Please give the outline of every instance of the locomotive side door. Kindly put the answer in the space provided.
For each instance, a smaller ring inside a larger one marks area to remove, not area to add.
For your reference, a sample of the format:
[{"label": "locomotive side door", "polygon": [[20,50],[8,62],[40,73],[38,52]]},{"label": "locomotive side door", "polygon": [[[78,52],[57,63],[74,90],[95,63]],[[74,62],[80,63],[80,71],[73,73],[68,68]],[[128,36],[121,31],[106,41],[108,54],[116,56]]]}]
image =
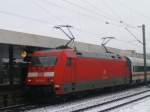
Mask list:
[{"label": "locomotive side door", "polygon": [[67,92],[71,92],[75,90],[76,86],[75,79],[75,59],[71,57],[68,57],[66,62],[65,69],[65,73],[66,77],[65,75],[64,78],[66,81],[64,82],[68,83],[66,88]]}]

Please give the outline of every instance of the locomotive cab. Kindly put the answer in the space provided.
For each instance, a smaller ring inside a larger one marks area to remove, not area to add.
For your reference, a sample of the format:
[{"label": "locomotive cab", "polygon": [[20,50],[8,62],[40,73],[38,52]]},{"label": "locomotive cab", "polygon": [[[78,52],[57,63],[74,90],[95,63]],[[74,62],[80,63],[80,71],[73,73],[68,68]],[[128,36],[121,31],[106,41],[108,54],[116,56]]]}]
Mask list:
[{"label": "locomotive cab", "polygon": [[73,74],[74,65],[73,67],[75,61],[74,60],[75,54],[72,49],[68,49],[62,50],[57,49],[55,50],[42,51],[34,52],[32,55],[31,63],[29,67],[28,73],[26,81],[26,85],[29,87],[36,88],[50,88],[52,89],[54,93],[59,94],[63,94],[62,87],[64,82],[68,82],[69,83],[73,81],[72,76],[73,76],[72,72]]},{"label": "locomotive cab", "polygon": [[53,82],[54,72],[55,66],[57,62],[57,56],[33,56],[32,59],[31,64],[29,68],[27,79],[27,85],[49,85]]},{"label": "locomotive cab", "polygon": [[91,90],[114,86],[123,85],[129,84],[130,79],[129,74],[130,76],[129,71],[128,64],[125,58],[114,55],[104,53],[100,53],[84,52],[75,51],[72,49],[58,49],[54,50],[51,50],[34,52],[32,55],[32,60],[28,73],[27,80],[26,84],[30,87],[35,89],[40,87],[44,88],[46,87],[51,88],[52,92],[56,95],[61,95],[78,92],[81,91]]}]

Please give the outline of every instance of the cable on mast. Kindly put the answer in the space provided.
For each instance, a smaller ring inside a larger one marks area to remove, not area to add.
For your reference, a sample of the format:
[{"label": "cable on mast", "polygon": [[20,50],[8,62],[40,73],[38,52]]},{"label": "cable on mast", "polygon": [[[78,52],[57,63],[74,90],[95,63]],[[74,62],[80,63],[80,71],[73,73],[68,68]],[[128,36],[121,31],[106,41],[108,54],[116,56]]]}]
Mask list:
[{"label": "cable on mast", "polygon": [[143,45],[143,42],[138,39],[127,27],[123,28],[134,37],[136,41]]}]

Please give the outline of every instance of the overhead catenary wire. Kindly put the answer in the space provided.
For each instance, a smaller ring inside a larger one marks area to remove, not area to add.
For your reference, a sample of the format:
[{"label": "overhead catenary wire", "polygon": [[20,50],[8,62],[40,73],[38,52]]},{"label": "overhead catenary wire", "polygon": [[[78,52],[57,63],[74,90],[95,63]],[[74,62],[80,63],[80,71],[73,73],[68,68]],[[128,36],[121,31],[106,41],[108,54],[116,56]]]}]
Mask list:
[{"label": "overhead catenary wire", "polygon": [[[92,16],[88,14],[77,11],[78,13],[82,14],[82,16],[90,17],[91,18],[98,21],[99,23],[100,21],[98,20],[102,19],[100,20],[104,22],[103,23],[112,25],[117,27],[121,27],[124,25],[120,25],[106,20],[104,20],[103,19],[99,17],[100,18],[96,17]],[[71,10],[72,11],[76,11],[72,9],[69,9],[69,10],[65,7],[63,7],[55,3],[51,2],[47,0],[43,1],[40,1],[44,3],[45,2],[48,4],[53,5],[59,8],[64,8],[69,11]],[[49,10],[45,8],[40,6],[40,8],[41,8],[47,12],[51,12]],[[60,18],[57,16],[55,16],[56,19],[61,21],[62,23],[62,18]],[[127,27],[130,25],[126,26]],[[66,22],[65,24],[67,24]],[[53,13],[53,15],[54,15],[54,14]],[[64,21],[63,22],[64,24]],[[120,21],[120,23],[121,23],[121,22]]]},{"label": "overhead catenary wire", "polygon": [[[12,16],[19,18],[30,20],[36,22],[43,23],[44,24],[48,24],[52,25],[52,23],[51,22],[39,19],[26,16],[14,13],[13,12],[3,11],[0,10],[0,13],[7,15]],[[74,29],[82,32],[89,33],[93,35],[96,34],[94,32],[90,32],[83,29],[78,28],[74,27]],[[99,35],[98,33],[97,35]]]},{"label": "overhead catenary wire", "polygon": [[[126,31],[128,31],[128,33],[130,33],[136,39],[137,42],[141,44],[144,44],[128,28],[134,28],[134,29],[137,29],[137,27],[136,26],[129,25],[128,23],[126,23],[124,21],[122,22],[126,26],[125,28]],[[112,8],[108,6],[110,8],[110,10],[112,10],[112,12],[114,12],[114,10]],[[118,40],[117,38],[116,40],[121,41],[123,42],[122,40]],[[127,41],[127,42],[130,42],[130,41]],[[118,16],[121,19],[120,17]],[[106,3],[106,2],[105,2]],[[107,5],[107,4],[106,5]],[[125,41],[124,42],[125,42]]]},{"label": "overhead catenary wire", "polygon": [[112,25],[116,25],[114,26],[120,27],[124,25],[127,27],[133,28],[137,28],[136,27],[131,25],[127,23],[120,19],[122,18],[120,18],[117,20],[113,18],[112,18],[109,16],[103,15],[98,12],[97,12],[94,10],[89,9],[79,5],[75,3],[68,0],[61,0],[75,7],[82,9],[82,10],[87,12],[87,11],[92,14],[96,14],[96,15],[100,17],[98,18],[104,18],[109,20],[111,22],[107,22],[105,23],[110,23]]},{"label": "overhead catenary wire", "polygon": [[134,14],[141,16],[141,17],[147,19],[150,23],[150,16],[145,15],[144,13],[132,7],[131,7],[122,1],[118,0],[117,3],[121,5],[127,9],[134,11]]},{"label": "overhead catenary wire", "polygon": [[122,19],[120,15],[118,15],[116,11],[107,3],[109,1],[105,0],[101,0],[106,7],[112,12],[112,14],[116,16],[120,22],[121,23],[122,23]]},{"label": "overhead catenary wire", "polygon": [[[80,13],[84,16],[92,18],[99,20],[99,18],[96,18],[95,16],[95,18],[91,15],[80,12],[78,10],[70,9],[66,7],[62,6],[50,1],[46,0],[42,1],[44,3],[45,1],[45,4],[49,4],[49,5],[57,7],[61,9],[63,8],[64,9],[67,11],[73,12],[71,11],[75,12]],[[103,21],[104,21],[104,20],[103,19]]]},{"label": "overhead catenary wire", "polygon": [[0,13],[6,15],[12,16],[24,19],[30,20],[36,22],[47,24],[51,24],[51,23],[45,20],[43,20],[31,17],[27,16],[26,16],[12,12],[0,10]]},{"label": "overhead catenary wire", "polygon": [[[12,13],[14,12],[2,11],[0,9],[0,13],[3,14],[16,17],[19,18],[30,20],[36,22],[43,23],[44,24],[48,24],[52,25],[52,23],[48,21],[35,18],[26,16],[20,14]],[[74,28],[74,29],[82,32],[89,33],[93,35],[97,33],[92,32],[82,29],[75,27]],[[98,33],[97,35],[99,35]]]},{"label": "overhead catenary wire", "polygon": [[[45,0],[45,1],[42,1],[43,3],[46,2],[47,4],[49,4],[49,5],[53,5],[59,8],[64,8],[64,7],[60,6],[58,4],[49,1],[51,1]],[[104,22],[102,23],[109,24],[117,27],[122,27],[122,26],[106,21],[103,20]],[[90,34],[96,34],[94,32],[86,31],[87,30],[79,29],[79,28],[76,28],[76,30],[80,30],[80,31],[83,31]],[[97,19],[97,21],[99,21],[99,18],[93,18],[93,16],[87,15],[86,16],[88,16],[88,17],[92,17],[93,19]],[[67,9],[66,6],[65,9]],[[48,11],[46,11],[47,13]],[[79,12],[80,14],[81,12]],[[61,20],[61,18],[59,20]],[[83,15],[83,12],[82,15]],[[67,23],[64,23],[67,24]],[[85,16],[85,14],[84,15]],[[57,17],[57,18],[59,18]],[[52,3],[52,4],[51,3]],[[48,10],[48,9],[47,9]],[[70,10],[69,10],[70,11]],[[74,10],[73,10],[74,11]]]},{"label": "overhead catenary wire", "polygon": [[[51,5],[53,5],[59,8],[61,8],[68,9],[65,7],[63,7],[55,3],[51,2],[47,0],[42,1],[44,0],[40,1],[43,2],[45,2]],[[123,25],[116,24],[112,22],[105,20],[104,21],[101,17],[101,21],[105,22],[105,24],[110,24],[118,27],[122,27]],[[116,21],[120,23],[124,23],[123,24],[127,26],[125,27],[133,28],[137,28],[137,27],[130,25],[129,24],[124,22],[125,21],[119,20],[121,21],[115,20]],[[91,17],[92,18],[97,20],[98,22],[100,19],[100,17],[98,18],[91,15],[80,12],[83,16]],[[84,11],[87,9],[79,5],[74,3],[72,4],[73,3],[67,0],[67,2],[72,5],[74,5],[84,10]],[[60,20],[61,19],[55,16],[56,18]],[[90,12],[93,10],[88,9],[89,12],[90,10]],[[47,10],[49,9],[45,9],[48,11],[45,12],[51,12]],[[105,16],[105,18],[109,18],[107,17]],[[74,10],[72,10],[71,8],[72,11],[76,11]],[[71,10],[70,9],[68,10],[69,11]],[[66,1],[66,0],[62,0],[65,1]]]},{"label": "overhead catenary wire", "polygon": [[[89,19],[89,18],[95,21],[95,20],[100,23],[100,22],[103,23],[107,24],[108,23],[112,23],[110,24],[118,27],[122,27],[118,25],[109,21],[107,21],[101,18],[88,14],[81,12],[80,12],[76,10],[76,11],[72,9],[69,9],[69,11],[66,7],[60,6],[58,4],[51,2],[47,0],[44,0],[46,1],[40,1],[44,3],[45,2],[47,4],[52,5],[50,6],[55,6],[61,9],[61,8],[65,8],[64,9],[71,12],[72,11],[79,13],[83,16]],[[66,22],[66,24],[67,24],[67,23]]]},{"label": "overhead catenary wire", "polygon": [[56,18],[57,22],[65,23],[64,20],[60,18],[55,15],[49,10],[41,5],[41,4],[37,2],[39,0],[34,1],[36,0],[29,0],[35,4],[33,5],[35,5],[41,9],[46,13],[49,15],[53,15],[50,17],[52,17]]},{"label": "overhead catenary wire", "polygon": [[[117,39],[116,37],[115,40],[123,43],[131,45],[136,46],[140,44],[135,44],[135,42],[137,42],[137,41],[125,41],[125,40]],[[141,44],[140,45],[141,45]]]},{"label": "overhead catenary wire", "polygon": [[131,37],[134,37],[136,41],[143,45],[143,43],[131,32],[127,27],[123,28],[129,33],[133,36]]},{"label": "overhead catenary wire", "polygon": [[98,18],[106,18],[104,19],[108,18],[107,19],[116,23],[121,23],[119,21],[110,17],[108,17],[99,13],[96,12],[92,10],[79,5],[80,4],[77,4],[68,0],[61,0],[75,7],[79,8],[88,13],[95,14],[98,16],[100,17]]},{"label": "overhead catenary wire", "polygon": [[[44,24],[51,24],[51,22],[45,20],[38,19],[33,17],[27,17],[27,16],[23,16],[23,15],[17,14],[12,12],[7,12],[7,11],[4,11],[4,13],[2,13],[7,15],[12,15],[12,16],[15,16],[20,18],[23,18],[23,19],[28,19],[28,20],[36,21],[36,22],[44,23]],[[82,31],[82,32],[88,32],[88,31],[85,31],[84,29],[80,29],[78,28],[78,30]],[[94,32],[89,32],[90,33],[93,34],[93,35],[97,33],[94,33]],[[57,19],[58,21],[62,21],[63,20]],[[47,14],[49,14],[50,12],[47,11]],[[109,24],[114,24],[110,22]],[[45,9],[44,9],[45,10]],[[45,11],[46,12],[46,11]],[[1,12],[0,13],[1,13]],[[55,15],[54,15],[55,16]],[[58,18],[59,18],[59,17]],[[97,18],[98,19],[98,18]],[[76,28],[76,27],[75,28]]]},{"label": "overhead catenary wire", "polygon": [[[124,24],[126,27],[129,27],[129,28],[134,28],[134,29],[137,29],[137,27],[129,24],[129,23],[126,23],[124,20],[123,17],[120,16],[107,2],[108,0],[107,1],[106,0],[102,0],[103,2],[106,5],[106,7],[108,7],[109,10],[111,11],[112,13],[118,17],[118,19],[120,20],[120,23]],[[110,0],[109,1],[110,1]],[[110,3],[111,3],[111,2]]]},{"label": "overhead catenary wire", "polygon": [[[105,22],[106,24],[110,24],[118,27],[122,27],[123,25],[125,25],[124,21],[122,20],[121,17],[119,17],[119,15],[117,16],[118,17],[116,21],[118,21],[119,24],[116,24],[111,22]],[[86,0],[86,2],[85,3],[89,4],[91,7],[93,7],[93,9],[96,9],[95,11],[99,12],[100,10],[93,4],[90,1]],[[110,16],[113,16],[109,14],[109,18]],[[108,17],[108,16],[105,15],[105,17]],[[129,25],[126,25],[128,27]],[[123,24],[121,25],[121,24]],[[108,13],[107,14],[108,14]],[[120,24],[120,25],[119,25]]]},{"label": "overhead catenary wire", "polygon": [[[70,8],[69,10],[67,7],[64,7],[57,4],[47,0],[45,0],[41,2],[45,2],[45,3],[50,5],[53,6],[57,7],[61,9],[63,8],[64,9],[71,12],[73,11],[74,12],[79,13],[84,17],[86,17],[86,19],[89,19],[89,18],[93,20],[95,21],[96,19],[97,22],[108,23],[108,22],[113,24],[114,25],[116,24],[114,23],[113,23],[105,19],[103,19],[103,18],[96,15],[93,15],[93,13],[89,13],[89,11],[87,11],[84,9],[82,9],[82,11],[77,10],[79,9],[79,8],[76,10]],[[84,11],[84,12],[83,13],[83,11]],[[88,17],[88,18],[87,18],[87,17]]]},{"label": "overhead catenary wire", "polygon": [[[74,27],[74,30],[78,30],[79,32],[82,32],[82,33],[88,33],[99,38],[99,37],[105,36],[102,33],[94,33],[94,32],[91,32],[86,30],[81,30],[81,29]],[[115,38],[115,40],[130,45],[136,46],[139,45],[139,44],[136,44],[137,41],[134,40],[128,41],[127,40],[122,40],[122,39]],[[140,45],[142,45],[140,44]]]},{"label": "overhead catenary wire", "polygon": [[100,36],[100,33],[98,33],[92,32],[88,30],[82,29],[75,27],[74,26],[74,30],[75,30],[86,33],[96,36]]},{"label": "overhead catenary wire", "polygon": [[[132,36],[136,37],[135,36],[132,32],[131,33],[128,29],[128,33],[129,31],[131,35],[132,33]],[[127,27],[131,27],[127,24],[126,23]],[[141,42],[139,40],[136,41]],[[127,29],[126,28],[126,30],[127,30]]]},{"label": "overhead catenary wire", "polygon": [[104,12],[104,13],[101,12],[103,11],[99,9],[96,5],[92,3],[88,0],[84,1],[81,2],[85,3],[91,7],[91,11],[93,9],[94,12],[99,13],[103,15],[107,18],[111,18],[110,17],[116,21],[121,21],[117,18],[112,18],[112,15],[108,13]]},{"label": "overhead catenary wire", "polygon": [[[122,40],[122,39],[115,38],[115,40],[126,44],[133,45],[133,46],[136,46],[140,44],[136,44],[137,41],[134,40],[128,41],[127,40]],[[77,28],[74,28],[76,30],[80,31],[80,32],[88,33],[99,38],[100,37],[104,36],[101,33],[94,33],[94,32],[90,32],[86,30],[82,30]],[[141,44],[140,45],[141,45]]]}]

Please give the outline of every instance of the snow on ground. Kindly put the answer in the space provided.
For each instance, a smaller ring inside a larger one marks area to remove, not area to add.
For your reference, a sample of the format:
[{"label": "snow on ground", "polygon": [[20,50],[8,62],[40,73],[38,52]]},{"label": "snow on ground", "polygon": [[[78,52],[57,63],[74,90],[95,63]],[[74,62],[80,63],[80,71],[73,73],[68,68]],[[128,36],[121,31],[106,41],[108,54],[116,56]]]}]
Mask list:
[{"label": "snow on ground", "polygon": [[[98,102],[100,103],[101,102],[108,101],[108,99],[110,100],[115,98],[117,95],[117,97],[127,95],[132,93],[132,94],[137,91],[140,91],[136,89],[134,90],[126,91],[114,94],[105,95],[99,96],[92,98],[84,99],[84,100],[82,99],[81,101],[67,102],[63,104],[53,105],[41,108],[35,109],[28,111],[25,112],[60,112],[65,109],[65,112],[71,112],[72,108],[82,108],[80,107],[85,106],[89,105],[85,103],[92,102],[89,104],[94,104]],[[112,112],[150,112],[150,97],[148,98],[146,98],[142,100],[136,102],[122,107],[111,111]],[[99,109],[94,111],[95,112],[99,111]],[[142,90],[141,87],[140,90]]]},{"label": "snow on ground", "polygon": [[[115,109],[109,112],[150,112],[150,97],[147,98],[136,102],[122,107],[117,109]],[[51,109],[46,108],[43,108],[33,111],[30,112],[51,112]],[[98,110],[94,111],[91,112],[98,112]],[[55,111],[58,112],[60,111]],[[69,110],[68,112],[70,112]]]},{"label": "snow on ground", "polygon": [[111,111],[109,112],[150,112],[150,97],[147,98],[142,100],[141,100],[131,104],[125,106]]}]

